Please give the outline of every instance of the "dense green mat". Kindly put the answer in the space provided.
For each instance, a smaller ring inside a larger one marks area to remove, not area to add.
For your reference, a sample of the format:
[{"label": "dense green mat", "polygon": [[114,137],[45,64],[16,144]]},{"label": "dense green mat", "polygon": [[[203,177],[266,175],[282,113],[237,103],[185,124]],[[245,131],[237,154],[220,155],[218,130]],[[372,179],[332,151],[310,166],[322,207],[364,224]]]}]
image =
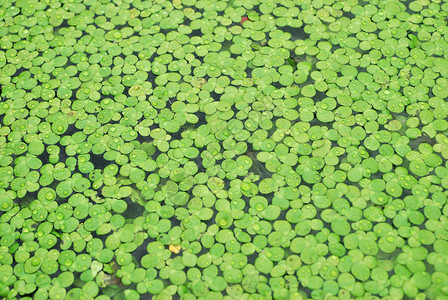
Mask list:
[{"label": "dense green mat", "polygon": [[397,1],[317,0],[150,1],[112,0],[0,0],[0,299],[186,299],[448,299],[448,100],[448,4],[438,0]]}]

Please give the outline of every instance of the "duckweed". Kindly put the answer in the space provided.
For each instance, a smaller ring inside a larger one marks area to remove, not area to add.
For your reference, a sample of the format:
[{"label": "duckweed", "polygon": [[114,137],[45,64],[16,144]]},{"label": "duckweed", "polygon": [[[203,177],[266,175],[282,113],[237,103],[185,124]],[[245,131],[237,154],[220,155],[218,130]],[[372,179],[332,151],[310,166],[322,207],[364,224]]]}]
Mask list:
[{"label": "duckweed", "polygon": [[66,3],[6,2],[0,5],[0,231],[0,297],[9,298],[63,299],[220,298],[314,299],[387,298],[441,299],[447,297],[448,271],[445,265],[448,247],[446,226],[448,177],[447,62],[445,57],[448,5],[435,1],[381,2],[333,1],[222,1],[208,2],[192,0],[115,2],[97,0]]}]

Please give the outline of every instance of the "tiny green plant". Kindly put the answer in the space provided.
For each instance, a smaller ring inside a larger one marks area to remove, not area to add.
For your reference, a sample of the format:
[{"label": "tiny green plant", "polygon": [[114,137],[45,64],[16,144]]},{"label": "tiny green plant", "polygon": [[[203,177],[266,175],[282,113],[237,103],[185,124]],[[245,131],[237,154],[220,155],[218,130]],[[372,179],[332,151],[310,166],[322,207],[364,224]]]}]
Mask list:
[{"label": "tiny green plant", "polygon": [[446,51],[448,5],[439,1],[314,1],[201,1],[197,0],[151,1],[106,1],[88,0],[63,3],[39,1],[2,1],[0,13],[0,297],[7,299],[102,299],[240,299],[253,298],[280,299],[417,298],[442,299],[448,297],[447,242],[448,77]]}]

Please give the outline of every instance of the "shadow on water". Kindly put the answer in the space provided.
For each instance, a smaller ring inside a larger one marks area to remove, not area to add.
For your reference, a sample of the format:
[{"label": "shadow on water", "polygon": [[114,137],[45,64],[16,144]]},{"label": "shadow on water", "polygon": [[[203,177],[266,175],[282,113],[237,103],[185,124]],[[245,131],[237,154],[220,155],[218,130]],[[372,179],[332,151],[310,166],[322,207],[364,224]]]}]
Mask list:
[{"label": "shadow on water", "polygon": [[94,165],[95,169],[103,170],[106,167],[111,164],[113,163],[109,161],[104,158],[103,155],[98,155],[91,153],[90,155],[91,159],[90,160]]},{"label": "shadow on water", "polygon": [[264,163],[258,160],[257,155],[260,152],[253,150],[248,150],[246,154],[252,161],[252,165],[248,170],[248,174],[252,173],[256,175],[260,176],[260,180],[272,177],[273,173],[266,169],[265,163]]},{"label": "shadow on water", "polygon": [[304,31],[304,26],[300,27],[301,28],[296,28],[289,26],[283,26],[285,27],[280,27],[283,31],[291,34],[291,41],[295,42],[293,41],[300,39],[307,39],[309,35]]},{"label": "shadow on water", "polygon": [[134,201],[129,197],[124,199],[126,201],[127,207],[126,211],[121,214],[125,219],[134,219],[138,217],[142,216],[145,210],[144,206]]}]

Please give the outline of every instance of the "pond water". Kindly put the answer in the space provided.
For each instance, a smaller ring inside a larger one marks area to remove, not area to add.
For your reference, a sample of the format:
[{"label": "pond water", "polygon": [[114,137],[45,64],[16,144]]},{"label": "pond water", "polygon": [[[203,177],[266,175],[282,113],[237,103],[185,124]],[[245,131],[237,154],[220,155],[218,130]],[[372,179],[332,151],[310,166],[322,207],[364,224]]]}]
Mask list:
[{"label": "pond water", "polygon": [[22,1],[0,0],[0,296],[6,299],[374,299],[445,299],[448,295],[448,162],[448,60],[448,4],[440,1],[283,0],[279,1],[118,0]]}]

